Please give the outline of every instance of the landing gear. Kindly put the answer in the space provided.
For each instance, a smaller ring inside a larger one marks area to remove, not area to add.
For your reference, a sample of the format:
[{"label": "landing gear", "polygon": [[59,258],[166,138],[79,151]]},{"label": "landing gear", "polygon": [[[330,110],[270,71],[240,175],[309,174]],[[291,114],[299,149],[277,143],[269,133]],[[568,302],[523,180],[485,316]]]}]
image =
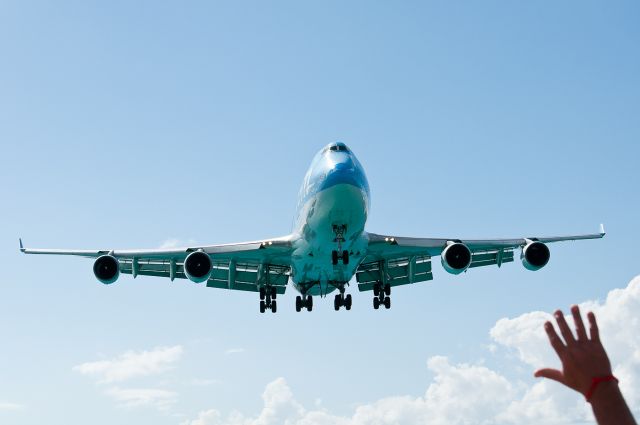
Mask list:
[{"label": "landing gear", "polygon": [[277,309],[277,301],[276,303],[277,292],[276,288],[272,286],[267,287],[259,287],[260,303],[260,313],[264,313],[268,308],[273,312],[271,313],[276,313]]},{"label": "landing gear", "polygon": [[333,265],[337,265],[341,260],[344,265],[347,265],[349,262],[349,255],[350,257],[349,251],[345,250],[341,252],[334,250],[332,252],[332,261]]},{"label": "landing gear", "polygon": [[346,310],[350,310],[352,305],[352,298],[351,294],[344,295],[344,293],[339,294],[335,295],[334,302],[334,308],[337,312],[343,305],[346,309]]},{"label": "landing gear", "polygon": [[309,312],[312,311],[313,307],[313,300],[312,296],[308,295],[310,296],[303,296],[305,297],[297,296],[296,297],[296,311],[299,312],[304,308],[306,308]]},{"label": "landing gear", "polygon": [[334,242],[337,242],[338,245],[337,250],[332,250],[332,264],[337,265],[340,259],[345,266],[349,263],[349,250],[342,250],[342,243],[345,242],[344,234],[345,234],[347,227],[346,225],[333,225],[333,230],[335,234]]},{"label": "landing gear", "polygon": [[389,284],[383,285],[380,283],[375,283],[373,290],[374,294],[373,303],[373,307],[377,310],[382,305],[384,305],[385,309],[390,309],[391,305],[390,295],[391,293],[391,288]]}]

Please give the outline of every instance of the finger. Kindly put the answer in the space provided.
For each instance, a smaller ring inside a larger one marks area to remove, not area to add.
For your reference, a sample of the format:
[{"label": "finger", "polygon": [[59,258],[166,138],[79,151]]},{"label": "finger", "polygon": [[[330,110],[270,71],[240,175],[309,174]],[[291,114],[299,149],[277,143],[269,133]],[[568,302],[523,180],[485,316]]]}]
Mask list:
[{"label": "finger", "polygon": [[591,340],[596,342],[600,342],[599,334],[599,330],[594,313],[589,311],[587,315],[590,326],[590,338]]},{"label": "finger", "polygon": [[533,376],[538,378],[540,377],[550,379],[558,382],[564,384],[564,377],[561,371],[554,369],[548,368],[544,368],[535,371]]},{"label": "finger", "polygon": [[562,358],[564,351],[566,347],[561,340],[557,334],[551,322],[547,321],[544,326],[546,332],[549,339],[551,345],[559,357]]},{"label": "finger", "polygon": [[588,339],[583,321],[581,315],[578,305],[571,306],[571,311],[575,324],[576,328],[576,332],[578,341],[587,341]]},{"label": "finger", "polygon": [[575,343],[575,339],[563,315],[562,311],[557,310],[554,314],[559,327],[561,333],[565,341],[566,345],[570,345]]}]

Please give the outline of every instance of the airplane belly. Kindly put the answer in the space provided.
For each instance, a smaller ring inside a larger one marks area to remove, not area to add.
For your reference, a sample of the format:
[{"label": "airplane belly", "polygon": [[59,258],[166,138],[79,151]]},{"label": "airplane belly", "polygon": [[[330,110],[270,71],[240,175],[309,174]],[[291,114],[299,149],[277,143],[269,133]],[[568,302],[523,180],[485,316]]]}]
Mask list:
[{"label": "airplane belly", "polygon": [[[295,287],[300,291],[312,295],[325,295],[336,289],[330,282],[348,282],[353,276],[359,264],[365,255],[367,242],[363,235],[364,228],[367,216],[367,203],[366,194],[359,188],[353,185],[345,184],[340,184],[324,190],[308,201],[303,210],[306,220],[301,230],[301,238],[296,249],[296,254],[293,258],[293,267],[292,280]],[[341,262],[334,266],[332,262],[332,250],[338,250],[338,244],[334,230],[334,226],[346,226],[340,248],[350,252],[349,264],[345,265]],[[307,289],[308,284],[319,283]]]}]

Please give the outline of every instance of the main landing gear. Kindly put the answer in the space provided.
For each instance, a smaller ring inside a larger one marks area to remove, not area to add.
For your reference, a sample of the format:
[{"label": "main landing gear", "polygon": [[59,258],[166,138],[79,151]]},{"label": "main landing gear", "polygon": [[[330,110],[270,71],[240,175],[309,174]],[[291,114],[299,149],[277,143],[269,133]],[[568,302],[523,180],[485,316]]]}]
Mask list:
[{"label": "main landing gear", "polygon": [[306,308],[309,312],[312,311],[313,307],[313,299],[311,295],[307,295],[309,296],[296,296],[296,311],[299,312],[303,309],[301,308]]},{"label": "main landing gear", "polygon": [[333,231],[335,234],[334,242],[337,242],[338,246],[338,249],[332,251],[332,264],[337,265],[340,259],[345,266],[349,263],[349,251],[342,249],[342,243],[345,242],[344,234],[345,234],[347,227],[346,225],[333,225]]},{"label": "main landing gear", "polygon": [[346,309],[346,310],[350,310],[352,305],[352,298],[351,294],[344,295],[344,293],[340,293],[340,294],[335,295],[334,302],[334,308],[337,312],[343,305]]},{"label": "main landing gear", "polygon": [[277,304],[276,300],[277,292],[275,287],[270,286],[268,287],[260,287],[259,291],[260,297],[260,313],[264,313],[268,309],[272,311],[272,313],[276,313],[277,309]]},{"label": "main landing gear", "polygon": [[388,310],[391,306],[391,299],[390,301],[391,288],[389,284],[383,285],[380,283],[375,283],[373,290],[374,293],[373,304],[374,309],[378,309],[382,304]]}]

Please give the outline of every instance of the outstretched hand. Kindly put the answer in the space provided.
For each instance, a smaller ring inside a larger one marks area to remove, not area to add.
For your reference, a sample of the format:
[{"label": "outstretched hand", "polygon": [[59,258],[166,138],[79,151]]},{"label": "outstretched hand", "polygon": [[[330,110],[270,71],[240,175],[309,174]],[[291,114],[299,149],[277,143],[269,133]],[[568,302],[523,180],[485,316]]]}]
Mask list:
[{"label": "outstretched hand", "polygon": [[539,369],[534,373],[534,377],[543,377],[557,381],[581,393],[586,397],[592,385],[592,378],[611,375],[611,364],[600,340],[598,327],[595,316],[591,311],[587,314],[589,325],[589,334],[588,336],[580,312],[579,307],[574,305],[571,309],[575,325],[575,337],[564,317],[562,311],[557,310],[554,315],[562,336],[562,340],[557,334],[551,322],[547,321],[544,326],[550,342],[562,363],[562,370],[547,368]]}]

